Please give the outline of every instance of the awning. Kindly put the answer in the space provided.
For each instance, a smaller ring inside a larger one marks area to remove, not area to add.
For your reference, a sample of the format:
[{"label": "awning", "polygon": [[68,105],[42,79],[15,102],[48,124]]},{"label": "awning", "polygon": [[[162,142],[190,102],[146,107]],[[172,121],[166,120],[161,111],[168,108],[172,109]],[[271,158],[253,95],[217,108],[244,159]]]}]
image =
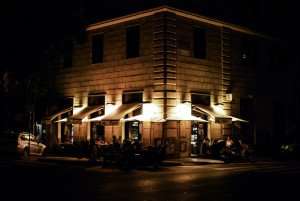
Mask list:
[{"label": "awning", "polygon": [[192,105],[192,110],[198,112],[206,114],[210,117],[209,119],[217,123],[223,123],[240,122],[249,122],[243,119],[232,116],[221,114],[219,114],[213,110],[213,108],[207,106],[197,105]]},{"label": "awning", "polygon": [[57,121],[55,121],[55,123],[62,122],[67,122],[68,119],[66,118],[62,118],[64,119],[61,119]]},{"label": "awning", "polygon": [[125,122],[132,121],[140,121],[144,122],[144,121],[148,122],[146,121],[151,122],[164,122],[165,120],[161,118],[157,117],[148,117],[144,115],[138,115],[124,119]]},{"label": "awning", "polygon": [[67,107],[69,108],[65,108],[61,110],[60,110],[57,112],[53,114],[47,118],[48,120],[52,121],[59,116],[68,112],[72,111],[72,107]]},{"label": "awning", "polygon": [[205,122],[209,122],[206,120],[202,119],[202,118],[191,115],[189,116],[177,117],[172,117],[174,116],[170,117],[169,117],[165,120],[183,120],[181,121],[185,120],[194,121]]},{"label": "awning", "polygon": [[229,116],[232,117],[232,121],[235,122],[241,122],[248,123],[249,121],[238,118],[237,117]]},{"label": "awning", "polygon": [[97,122],[102,120],[105,116],[106,115],[103,115],[89,119],[85,120],[88,122]]},{"label": "awning", "polygon": [[77,123],[81,123],[81,121],[85,118],[86,118],[91,114],[95,112],[100,111],[100,110],[105,108],[104,107],[103,105],[100,105],[96,106],[90,106],[86,107],[83,109],[78,113],[69,118],[70,123],[76,124]]},{"label": "awning", "polygon": [[104,121],[118,121],[122,119],[125,115],[130,113],[142,106],[142,104],[140,103],[134,103],[130,104],[123,104],[119,106],[111,113],[104,116],[101,120]]}]

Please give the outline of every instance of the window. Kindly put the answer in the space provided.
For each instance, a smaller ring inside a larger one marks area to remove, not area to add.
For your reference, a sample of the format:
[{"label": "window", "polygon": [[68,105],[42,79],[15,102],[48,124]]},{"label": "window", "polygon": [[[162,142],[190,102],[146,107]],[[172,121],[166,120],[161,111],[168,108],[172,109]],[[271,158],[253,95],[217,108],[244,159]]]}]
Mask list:
[{"label": "window", "polygon": [[210,95],[208,94],[199,94],[195,93],[191,95],[191,100],[193,105],[194,104],[199,105],[210,106]]},{"label": "window", "polygon": [[194,45],[193,43],[194,50],[193,48],[194,57],[197,58],[205,59],[206,57],[206,31],[204,29],[200,28],[194,28]]},{"label": "window", "polygon": [[103,95],[92,95],[88,97],[88,106],[92,106],[103,105],[105,104],[105,96]]},{"label": "window", "polygon": [[70,41],[66,41],[64,45],[64,67],[67,68],[72,66],[72,62],[73,46],[73,42],[69,40]]},{"label": "window", "polygon": [[140,48],[140,30],[139,26],[133,26],[135,27],[131,27],[127,28],[126,35],[126,50],[127,58],[131,58],[138,57],[140,56],[139,52]]},{"label": "window", "polygon": [[143,93],[141,92],[131,92],[123,94],[122,98],[122,102],[123,104],[136,103],[142,103],[143,101]]},{"label": "window", "polygon": [[92,62],[93,64],[98,63],[104,62],[103,61],[103,35],[96,35],[92,37]]}]

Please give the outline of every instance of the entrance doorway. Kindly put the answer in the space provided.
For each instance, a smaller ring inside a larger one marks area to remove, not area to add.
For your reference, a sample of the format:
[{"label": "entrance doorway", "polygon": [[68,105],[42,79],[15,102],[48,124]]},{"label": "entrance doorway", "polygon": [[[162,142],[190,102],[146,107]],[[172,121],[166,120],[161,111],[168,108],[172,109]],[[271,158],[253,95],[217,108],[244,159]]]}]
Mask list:
[{"label": "entrance doorway", "polygon": [[68,143],[72,144],[73,142],[73,128],[72,124],[69,124],[65,122],[64,122],[62,123],[61,124],[61,142],[64,143]]},{"label": "entrance doorway", "polygon": [[139,129],[140,125],[140,122],[138,121],[128,121],[130,122],[125,122],[125,139],[128,140],[141,140],[141,137]]},{"label": "entrance doorway", "polygon": [[91,122],[90,131],[91,136],[91,140],[94,140],[99,139],[105,141],[105,129],[104,125],[101,125],[100,122]]},{"label": "entrance doorway", "polygon": [[204,148],[203,145],[204,141],[207,137],[207,123],[203,123],[194,121],[192,121],[192,125],[191,142],[191,156],[196,156],[200,155],[205,154],[206,151],[202,148]]}]

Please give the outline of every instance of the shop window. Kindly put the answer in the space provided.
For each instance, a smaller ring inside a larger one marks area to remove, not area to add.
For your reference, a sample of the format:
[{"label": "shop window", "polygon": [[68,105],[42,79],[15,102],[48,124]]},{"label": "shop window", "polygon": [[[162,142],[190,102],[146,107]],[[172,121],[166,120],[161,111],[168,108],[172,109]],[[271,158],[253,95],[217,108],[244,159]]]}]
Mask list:
[{"label": "shop window", "polygon": [[103,95],[92,95],[88,97],[88,106],[92,106],[103,105],[105,104],[105,96]]},{"label": "shop window", "polygon": [[73,67],[72,66],[72,62],[73,50],[73,42],[70,40],[69,40],[65,42],[64,47],[64,62],[63,64],[65,68]]},{"label": "shop window", "polygon": [[191,100],[192,104],[199,105],[210,106],[210,95],[208,94],[201,94],[193,93],[195,94],[191,94]]},{"label": "shop window", "polygon": [[135,26],[127,28],[126,33],[126,53],[127,58],[132,58],[141,56],[140,55],[140,30],[139,26]]},{"label": "shop window", "polygon": [[133,92],[129,93],[124,93],[122,97],[122,102],[123,104],[136,103],[142,103],[143,101],[143,93],[141,92]]},{"label": "shop window", "polygon": [[103,61],[103,35],[96,35],[92,37],[92,62],[93,64],[98,63],[104,62]]},{"label": "shop window", "polygon": [[205,29],[199,28],[194,28],[194,38],[193,49],[193,53],[195,58],[205,59],[206,57],[206,33]]}]

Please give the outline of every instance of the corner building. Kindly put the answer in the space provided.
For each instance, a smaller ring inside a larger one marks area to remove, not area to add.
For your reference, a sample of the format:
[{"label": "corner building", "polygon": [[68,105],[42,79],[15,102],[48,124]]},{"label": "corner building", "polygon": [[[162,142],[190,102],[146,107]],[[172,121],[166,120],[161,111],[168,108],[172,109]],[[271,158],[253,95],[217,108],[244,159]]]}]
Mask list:
[{"label": "corner building", "polygon": [[114,135],[120,140],[129,139],[140,139],[144,146],[155,145],[163,142],[167,144],[167,154],[171,157],[184,157],[201,154],[200,145],[204,138],[211,140],[234,134],[238,135],[249,143],[255,143],[255,119],[253,113],[255,105],[255,69],[257,68],[254,45],[265,39],[263,36],[246,28],[169,7],[160,7],[144,11],[88,25],[85,31],[86,36],[84,40],[69,40],[64,45],[64,53],[56,57],[57,62],[52,67],[55,73],[55,81],[57,90],[66,100],[61,108],[47,117],[47,130],[51,144],[60,143],[73,143],[77,141],[87,141],[101,137],[110,144]]}]

